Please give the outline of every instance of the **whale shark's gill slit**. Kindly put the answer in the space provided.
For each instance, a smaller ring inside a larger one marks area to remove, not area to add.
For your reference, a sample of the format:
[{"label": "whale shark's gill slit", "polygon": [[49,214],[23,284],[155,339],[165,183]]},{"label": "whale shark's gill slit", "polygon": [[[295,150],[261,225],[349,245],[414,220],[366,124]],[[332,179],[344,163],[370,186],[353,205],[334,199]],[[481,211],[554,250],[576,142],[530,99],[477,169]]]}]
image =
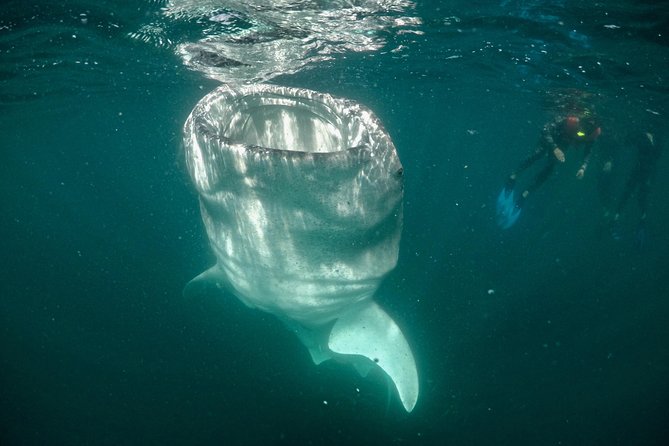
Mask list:
[{"label": "whale shark's gill slit", "polygon": [[[265,85],[225,86],[215,90],[200,101],[187,119],[184,129],[184,146],[189,174],[200,196],[202,220],[217,261],[200,279],[231,291],[248,306],[274,314],[296,333],[316,363],[332,358],[351,363],[364,376],[371,367],[379,367],[393,384],[405,409],[410,412],[416,404],[419,389],[416,365],[409,345],[397,324],[373,299],[382,279],[396,267],[402,226],[403,169],[392,141],[372,112],[359,104],[309,90]],[[187,288],[195,291],[200,280],[196,279]]]}]

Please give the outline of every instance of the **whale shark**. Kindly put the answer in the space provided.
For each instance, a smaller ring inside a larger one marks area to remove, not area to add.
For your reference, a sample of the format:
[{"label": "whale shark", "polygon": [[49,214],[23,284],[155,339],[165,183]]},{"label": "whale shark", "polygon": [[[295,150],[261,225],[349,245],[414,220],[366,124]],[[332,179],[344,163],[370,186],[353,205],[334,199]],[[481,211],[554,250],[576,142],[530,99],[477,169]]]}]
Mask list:
[{"label": "whale shark", "polygon": [[201,293],[204,286],[231,293],[248,306],[274,315],[295,333],[308,350],[315,365],[332,358],[350,364],[363,376],[377,366],[390,378],[406,411],[412,412],[419,395],[418,369],[411,348],[398,324],[373,300],[382,280],[397,264],[403,217],[403,169],[392,140],[372,111],[357,102],[315,91],[264,84],[220,86],[198,102],[184,124],[184,149],[187,169],[198,194],[202,220],[217,263],[185,285],[184,295]]}]

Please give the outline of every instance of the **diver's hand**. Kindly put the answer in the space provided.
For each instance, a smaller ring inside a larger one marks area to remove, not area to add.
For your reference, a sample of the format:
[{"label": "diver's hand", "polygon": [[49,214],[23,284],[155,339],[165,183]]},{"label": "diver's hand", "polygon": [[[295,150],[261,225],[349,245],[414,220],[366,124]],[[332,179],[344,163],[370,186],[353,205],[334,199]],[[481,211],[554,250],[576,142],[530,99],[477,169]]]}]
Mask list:
[{"label": "diver's hand", "polygon": [[581,168],[577,171],[576,175],[577,179],[581,179],[583,178],[585,173],[585,169],[583,168]]},{"label": "diver's hand", "polygon": [[556,159],[561,162],[565,162],[565,157],[564,153],[560,148],[556,147],[553,151],[553,153]]}]

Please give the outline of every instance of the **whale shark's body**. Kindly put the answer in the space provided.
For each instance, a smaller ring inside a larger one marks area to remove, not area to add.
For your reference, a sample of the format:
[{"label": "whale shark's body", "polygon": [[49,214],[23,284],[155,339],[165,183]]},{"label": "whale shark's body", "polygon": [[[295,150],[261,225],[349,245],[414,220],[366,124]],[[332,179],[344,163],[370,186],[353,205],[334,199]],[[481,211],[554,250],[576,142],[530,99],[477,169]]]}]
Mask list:
[{"label": "whale shark's body", "polygon": [[188,170],[200,196],[201,215],[218,263],[189,283],[186,293],[199,283],[210,282],[229,289],[246,305],[274,314],[292,328],[309,350],[315,364],[334,357],[350,362],[363,374],[376,364],[393,380],[405,409],[410,412],[416,404],[419,390],[415,361],[410,348],[398,326],[372,298],[382,279],[396,265],[402,224],[403,171],[393,143],[371,111],[353,102],[306,90],[264,85],[239,87],[222,86],[201,100],[186,121],[184,143]]}]

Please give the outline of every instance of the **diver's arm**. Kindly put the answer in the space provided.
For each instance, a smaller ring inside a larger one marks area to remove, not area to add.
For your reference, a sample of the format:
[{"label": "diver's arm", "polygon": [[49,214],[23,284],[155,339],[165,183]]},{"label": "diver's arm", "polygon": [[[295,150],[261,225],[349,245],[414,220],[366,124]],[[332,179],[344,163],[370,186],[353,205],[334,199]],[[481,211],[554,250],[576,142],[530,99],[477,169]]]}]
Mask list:
[{"label": "diver's arm", "polygon": [[561,124],[561,120],[555,120],[544,125],[542,132],[542,141],[541,145],[544,149],[548,149],[558,161],[563,162],[565,161],[565,157],[564,152],[560,149],[555,140],[555,136],[558,130],[558,126]]},{"label": "diver's arm", "polygon": [[583,161],[576,175],[579,179],[583,178],[584,174],[587,169],[592,153],[593,143],[587,143],[584,148],[584,152]]},{"label": "diver's arm", "polygon": [[542,146],[551,150],[552,151],[559,148],[555,140],[554,136],[556,132],[557,128],[557,124],[554,120],[545,124],[542,130],[541,141],[542,139]]}]

